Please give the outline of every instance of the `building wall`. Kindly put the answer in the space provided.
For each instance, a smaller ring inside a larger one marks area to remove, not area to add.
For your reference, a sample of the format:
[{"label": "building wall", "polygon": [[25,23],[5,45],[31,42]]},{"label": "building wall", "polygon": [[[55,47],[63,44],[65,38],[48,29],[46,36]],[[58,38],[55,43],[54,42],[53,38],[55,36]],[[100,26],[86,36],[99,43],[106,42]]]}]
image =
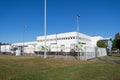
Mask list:
[{"label": "building wall", "polygon": [[[71,51],[71,47],[74,47],[72,46],[70,45],[77,45],[77,40],[79,42],[86,43],[83,45],[91,45],[91,41],[90,36],[89,36],[79,33],[79,37],[78,39],[77,32],[67,32],[69,33],[55,34],[46,36],[46,46],[48,46],[48,47],[51,51],[55,51],[55,50],[59,51],[70,52]],[[44,36],[39,36],[41,37],[37,37],[37,46],[36,50],[39,51],[43,48],[40,47],[44,46],[45,38]],[[63,50],[62,47],[66,48]],[[55,48],[56,47],[58,48]]]},{"label": "building wall", "polygon": [[[106,56],[107,53],[104,47],[104,49],[95,49],[97,48],[96,43],[99,39],[104,39],[101,37],[91,37],[87,35],[79,33],[79,34],[76,32],[67,32],[69,33],[65,33],[57,34],[47,35],[46,40],[47,51],[54,52],[65,52],[67,53],[72,51],[73,49],[76,52],[80,52],[81,54],[80,59],[83,60],[94,58],[95,58],[97,54],[98,57],[102,56]],[[22,41],[22,43],[13,43],[12,45],[8,45],[10,46],[9,49],[10,51],[10,47],[12,49],[16,48],[18,49],[14,52],[12,53],[17,53],[15,54],[19,55],[23,52],[22,51],[24,51],[24,53],[28,54],[33,53],[31,54],[35,54],[35,52],[43,52],[45,47],[44,45],[45,39],[45,37],[43,36],[38,36],[37,39],[37,41],[31,42],[24,42],[24,45]],[[1,50],[4,50],[5,52],[4,46],[1,46]],[[79,41],[82,44],[78,44]],[[80,48],[79,50],[77,49]]]}]

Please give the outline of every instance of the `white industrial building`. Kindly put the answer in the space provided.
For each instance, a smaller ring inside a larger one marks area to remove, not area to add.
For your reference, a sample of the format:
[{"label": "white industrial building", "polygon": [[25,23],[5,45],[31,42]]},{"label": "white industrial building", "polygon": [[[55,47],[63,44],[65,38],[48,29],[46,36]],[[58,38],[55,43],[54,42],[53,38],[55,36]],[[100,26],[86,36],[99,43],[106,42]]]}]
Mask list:
[{"label": "white industrial building", "polygon": [[[51,35],[47,35],[46,38],[47,38],[46,41],[46,46],[48,47],[48,51],[49,50],[52,52],[56,51],[61,52],[61,51],[64,52],[69,52],[72,50],[70,49],[75,49],[76,46],[78,42],[85,43],[84,46],[91,45],[92,47],[91,41],[91,37],[83,34],[79,33],[79,39],[78,37],[78,33],[76,32],[70,32],[66,33],[56,34]],[[41,50],[44,45],[45,38],[43,37],[45,36],[40,36],[38,37],[37,38],[37,47],[39,47],[38,51],[39,50]]]},{"label": "white industrial building", "polygon": [[[93,58],[102,56],[106,56],[107,55],[107,51],[106,48],[98,48],[97,45],[96,45],[99,40],[107,40],[109,43],[110,38],[104,38],[99,36],[93,37],[80,33],[76,32],[66,32],[68,33],[63,33],[48,35],[46,37],[46,48],[45,45],[44,47],[45,41],[45,36],[38,36],[36,41],[34,42],[15,43],[11,44],[9,48],[9,49],[11,49],[6,52],[10,51],[11,53],[15,53],[16,55],[20,55],[21,53],[28,54],[43,53],[45,49],[45,47],[47,51],[48,52],[52,54],[52,53],[63,54],[69,54],[71,53],[73,55],[77,53],[81,53],[79,55],[80,60],[90,59]],[[5,52],[5,48],[4,50],[1,46],[1,52]]]}]

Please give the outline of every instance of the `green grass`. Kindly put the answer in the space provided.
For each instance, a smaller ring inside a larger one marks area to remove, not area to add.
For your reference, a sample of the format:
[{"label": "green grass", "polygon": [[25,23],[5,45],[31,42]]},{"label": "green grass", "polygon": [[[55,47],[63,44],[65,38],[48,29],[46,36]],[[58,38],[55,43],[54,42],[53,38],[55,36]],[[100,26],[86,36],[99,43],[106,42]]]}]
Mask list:
[{"label": "green grass", "polygon": [[[101,62],[96,60],[90,61],[83,61],[69,60],[51,59],[45,59],[38,57],[20,57],[4,55],[0,55],[0,80],[120,80],[120,64],[113,63]],[[109,56],[108,57],[109,59]]]}]

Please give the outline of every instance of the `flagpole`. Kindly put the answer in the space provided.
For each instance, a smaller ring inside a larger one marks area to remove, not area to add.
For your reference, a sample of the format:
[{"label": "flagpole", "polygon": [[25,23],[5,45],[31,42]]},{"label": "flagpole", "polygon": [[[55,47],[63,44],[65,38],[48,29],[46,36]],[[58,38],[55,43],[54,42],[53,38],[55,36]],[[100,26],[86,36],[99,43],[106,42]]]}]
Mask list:
[{"label": "flagpole", "polygon": [[44,34],[45,38],[44,49],[45,49],[44,52],[44,58],[46,58],[46,0],[44,0]]}]

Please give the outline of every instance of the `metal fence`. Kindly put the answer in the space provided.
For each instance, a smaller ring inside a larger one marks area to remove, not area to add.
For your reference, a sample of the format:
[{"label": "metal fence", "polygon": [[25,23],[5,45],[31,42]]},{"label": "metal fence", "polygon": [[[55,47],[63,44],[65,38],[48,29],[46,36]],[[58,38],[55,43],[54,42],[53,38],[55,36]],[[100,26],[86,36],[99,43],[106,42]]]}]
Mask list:
[{"label": "metal fence", "polygon": [[[50,59],[50,57],[54,58],[67,59],[71,59],[84,60],[92,59],[98,57],[107,56],[107,52],[106,48],[102,48],[87,46],[84,47],[82,52],[47,52],[47,57],[49,57]],[[43,57],[44,53],[45,52],[36,52],[35,51],[36,55]]]},{"label": "metal fence", "polygon": [[[48,52],[47,50],[47,57],[49,58],[50,57],[55,58],[66,59],[70,59],[85,60],[92,59],[97,57],[106,56],[107,56],[107,49],[105,48],[101,48],[88,46],[84,46],[83,48],[82,46],[82,51],[78,52],[75,50],[71,50],[71,48],[68,49],[67,47],[66,49],[71,51],[67,52],[66,52],[62,50],[56,51],[53,52],[49,50]],[[43,57],[44,55],[44,50],[42,51],[37,51],[39,52],[33,51],[36,49],[33,47],[25,47],[24,50],[24,55],[29,55],[34,56],[32,55],[39,56]],[[14,52],[10,51],[11,50],[10,46],[2,46],[1,52],[7,52],[9,50],[9,52],[13,53]],[[20,55],[21,51],[20,53],[21,50],[16,50],[14,53],[17,55],[15,56]]]},{"label": "metal fence", "polygon": [[94,47],[87,46],[83,48],[86,49],[84,51],[86,52],[82,52],[80,56],[80,60],[85,60],[92,59],[98,57],[107,56],[107,49],[106,48],[102,48]]}]

